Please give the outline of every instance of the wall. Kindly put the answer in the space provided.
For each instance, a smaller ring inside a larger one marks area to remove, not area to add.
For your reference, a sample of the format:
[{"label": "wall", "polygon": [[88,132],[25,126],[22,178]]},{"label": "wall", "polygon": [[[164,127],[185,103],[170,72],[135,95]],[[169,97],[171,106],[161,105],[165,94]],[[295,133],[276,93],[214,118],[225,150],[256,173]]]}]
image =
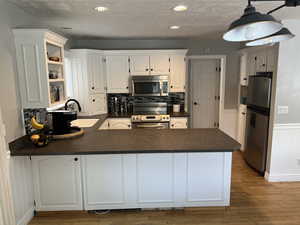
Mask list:
[{"label": "wall", "polygon": [[105,50],[112,49],[188,49],[188,55],[198,55],[217,54],[215,55],[223,54],[227,55],[227,64],[225,88],[225,104],[224,102],[225,109],[232,109],[237,108],[238,94],[239,72],[239,58],[237,52],[241,45],[237,44],[234,44],[223,41],[207,40],[190,40],[186,39],[150,40],[129,40],[119,39],[115,40],[111,39],[112,40],[103,39],[105,40],[73,40],[71,44],[70,43],[71,48],[79,48],[100,49]]},{"label": "wall", "polygon": [[[12,36],[11,28],[18,26],[26,25],[34,23],[34,18],[15,6],[4,0],[0,0],[0,28],[1,32],[0,39],[0,80],[1,78],[0,87],[0,107],[2,110],[3,118],[6,129],[6,140],[8,142],[22,135],[23,135],[23,129],[21,117],[21,108],[20,106],[18,88],[16,80],[16,60],[13,34]],[[30,219],[32,215],[33,199],[31,177],[31,171],[28,165],[30,162],[27,157],[17,157],[10,160],[11,173],[13,190],[16,219],[20,225],[27,222],[26,220]]]},{"label": "wall", "polygon": [[[287,20],[283,22],[286,27],[290,29],[290,31],[296,35],[296,37],[288,41],[281,42],[279,46],[278,66],[275,99],[275,109],[274,122],[270,125],[274,128],[271,135],[272,141],[272,146],[268,162],[268,170],[265,177],[270,181],[300,181],[300,153],[299,149],[300,145],[299,143],[300,137],[300,100],[299,102],[300,94],[300,20]],[[288,106],[289,110],[288,114],[278,114],[277,112],[278,106]]]}]

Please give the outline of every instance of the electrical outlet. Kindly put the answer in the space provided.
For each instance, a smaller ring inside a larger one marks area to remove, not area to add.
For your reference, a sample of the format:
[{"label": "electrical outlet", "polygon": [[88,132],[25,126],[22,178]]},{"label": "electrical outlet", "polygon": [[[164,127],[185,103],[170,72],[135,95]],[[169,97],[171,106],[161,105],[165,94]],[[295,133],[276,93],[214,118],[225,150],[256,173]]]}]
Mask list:
[{"label": "electrical outlet", "polygon": [[278,106],[278,108],[277,113],[280,114],[288,114],[289,110],[288,106]]}]

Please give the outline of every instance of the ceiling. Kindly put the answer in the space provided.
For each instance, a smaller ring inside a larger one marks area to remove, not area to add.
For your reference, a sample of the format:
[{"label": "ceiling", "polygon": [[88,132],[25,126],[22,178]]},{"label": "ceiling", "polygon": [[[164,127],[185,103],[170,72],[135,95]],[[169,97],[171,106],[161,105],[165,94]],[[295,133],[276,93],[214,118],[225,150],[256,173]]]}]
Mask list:
[{"label": "ceiling", "polygon": [[[247,3],[247,0],[7,0],[28,12],[39,17],[35,26],[42,27],[47,27],[58,30],[67,35],[77,38],[146,38],[195,38],[220,39],[222,34],[227,28],[232,21],[240,17]],[[278,20],[287,19],[300,19],[300,7],[296,8],[285,8],[273,14]],[[282,4],[282,2],[255,2],[253,3],[259,11],[265,12]],[[188,10],[184,12],[175,12],[171,9],[178,4],[183,4],[188,6]],[[104,6],[109,8],[107,12],[99,13],[93,9],[97,6]],[[177,25],[182,27],[178,30],[170,30],[168,26]],[[62,29],[62,27],[73,28],[71,29]]]}]

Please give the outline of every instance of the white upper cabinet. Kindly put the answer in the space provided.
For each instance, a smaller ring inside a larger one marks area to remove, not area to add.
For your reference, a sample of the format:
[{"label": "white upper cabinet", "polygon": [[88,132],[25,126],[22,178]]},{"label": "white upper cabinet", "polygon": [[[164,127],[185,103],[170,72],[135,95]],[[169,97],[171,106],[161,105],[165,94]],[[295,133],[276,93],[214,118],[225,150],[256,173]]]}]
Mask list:
[{"label": "white upper cabinet", "polygon": [[66,99],[65,93],[64,68],[64,45],[67,39],[46,29],[15,29],[13,31],[15,39],[18,73],[21,99],[23,108],[52,108],[62,106]]},{"label": "white upper cabinet", "polygon": [[33,156],[32,159],[32,165],[34,188],[34,194],[36,205],[36,211],[48,211],[71,210],[83,210],[82,197],[81,180],[80,156]]},{"label": "white upper cabinet", "polygon": [[137,55],[133,56],[130,56],[130,74],[133,75],[149,75],[150,73],[150,56],[148,55]]},{"label": "white upper cabinet", "polygon": [[263,48],[257,48],[245,49],[244,51],[246,52],[247,56],[247,75],[250,76],[254,75],[258,72],[275,72],[277,69],[277,61],[278,51],[276,47],[265,47]]},{"label": "white upper cabinet", "polygon": [[247,67],[247,54],[242,54],[240,57],[240,85],[245,86],[249,85],[248,84],[248,80]]},{"label": "white upper cabinet", "polygon": [[256,57],[256,72],[266,72],[267,68],[267,60],[266,51],[265,50],[257,52]]},{"label": "white upper cabinet", "polygon": [[247,56],[247,74],[248,76],[252,76],[256,74],[256,54],[252,53],[249,53]]},{"label": "white upper cabinet", "polygon": [[127,56],[119,55],[116,55],[112,56],[106,56],[106,63],[107,83],[107,92],[110,93],[128,93],[129,91],[129,80],[130,76],[129,71],[129,57]]},{"label": "white upper cabinet", "polygon": [[106,80],[104,64],[104,59],[103,52],[96,50],[77,49],[70,51],[69,58],[71,68],[67,69],[70,73],[68,77],[72,77],[72,82],[73,92],[72,90],[73,96],[72,97],[78,100],[82,107],[81,115],[91,115],[102,114],[107,112],[106,93]]},{"label": "white upper cabinet", "polygon": [[106,84],[104,71],[103,64],[103,55],[101,54],[93,54],[93,53],[87,55],[87,63],[88,77],[89,89],[90,93],[96,94],[105,92],[105,88]]},{"label": "white upper cabinet", "polygon": [[186,68],[185,55],[171,55],[170,58],[170,85],[169,83],[170,89],[169,87],[170,92],[185,92],[186,76]]},{"label": "white upper cabinet", "polygon": [[[130,71],[131,75],[168,75],[170,72],[170,59],[169,54],[165,54],[162,50],[161,53],[154,53],[149,52],[149,55],[134,55],[130,56]],[[145,50],[145,53],[147,53],[147,50]]]},{"label": "white upper cabinet", "polygon": [[169,55],[151,55],[150,58],[150,74],[153,75],[165,75],[170,73],[170,59]]},{"label": "white upper cabinet", "polygon": [[269,72],[273,72],[277,71],[277,61],[278,51],[276,47],[275,48],[271,48],[267,49],[266,53],[267,57],[267,71]]}]

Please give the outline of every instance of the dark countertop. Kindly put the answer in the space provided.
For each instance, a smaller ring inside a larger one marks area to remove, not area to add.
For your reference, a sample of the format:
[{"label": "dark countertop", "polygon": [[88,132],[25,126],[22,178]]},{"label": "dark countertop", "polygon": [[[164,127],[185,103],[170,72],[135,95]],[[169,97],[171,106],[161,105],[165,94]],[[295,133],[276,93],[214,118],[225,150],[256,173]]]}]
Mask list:
[{"label": "dark countertop", "polygon": [[97,130],[107,117],[107,114],[94,117],[100,119],[92,128],[84,128],[85,134],[81,137],[73,139],[52,141],[48,146],[40,148],[35,147],[30,141],[28,136],[24,136],[10,143],[9,145],[12,156],[37,155],[78,155],[93,154],[148,153],[165,153],[188,152],[231,152],[240,148],[240,144],[230,137],[218,129],[182,129],[142,130],[143,129],[136,130]]},{"label": "dark countertop", "polygon": [[[131,118],[132,114],[130,113],[109,113],[108,115],[107,113],[107,118]],[[189,113],[185,112],[181,112],[175,113],[171,112],[168,114],[172,117],[189,117],[190,115]]]}]

